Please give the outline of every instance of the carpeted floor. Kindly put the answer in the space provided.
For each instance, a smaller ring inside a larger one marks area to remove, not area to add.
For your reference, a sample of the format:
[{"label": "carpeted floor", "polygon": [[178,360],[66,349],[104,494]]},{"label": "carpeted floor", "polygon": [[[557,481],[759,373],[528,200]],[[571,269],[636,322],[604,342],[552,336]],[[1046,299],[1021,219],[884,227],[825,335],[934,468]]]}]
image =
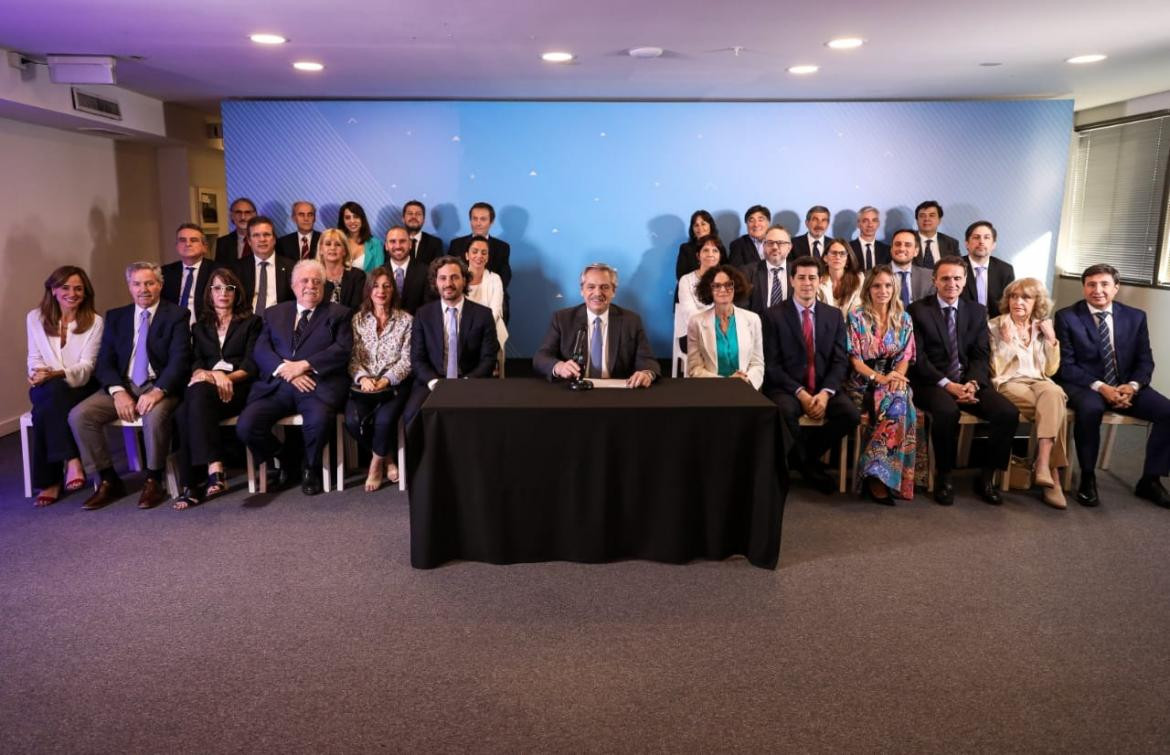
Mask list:
[{"label": "carpeted floor", "polygon": [[[428,572],[409,568],[407,503],[397,491],[368,496],[358,489],[306,499],[296,490],[252,506],[241,492],[188,512],[136,510],[132,497],[99,512],[80,511],[81,494],[39,511],[19,495],[19,443],[10,435],[0,445],[0,752],[541,751],[1165,751],[1170,743],[1170,572],[1167,568],[1170,514],[1130,495],[1118,477],[1101,476],[1103,506],[1056,511],[1019,492],[998,509],[977,502],[962,483],[958,504],[947,510],[922,499],[891,509],[794,488],[786,512],[780,569],[763,571],[739,559],[674,566],[643,562],[495,566],[461,562]],[[1116,464],[1129,485],[1140,457],[1135,432],[1124,428]]]}]

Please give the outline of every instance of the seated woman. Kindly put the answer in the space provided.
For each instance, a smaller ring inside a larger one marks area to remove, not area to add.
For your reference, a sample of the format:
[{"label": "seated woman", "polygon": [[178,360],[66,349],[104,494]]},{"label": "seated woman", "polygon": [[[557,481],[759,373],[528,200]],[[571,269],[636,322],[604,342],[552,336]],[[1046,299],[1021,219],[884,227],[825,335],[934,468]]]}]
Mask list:
[{"label": "seated woman", "polygon": [[823,301],[839,308],[845,317],[859,305],[861,297],[862,281],[862,269],[848,242],[841,239],[831,239],[823,256],[828,272],[823,282],[818,298]]},{"label": "seated woman", "polygon": [[[699,209],[692,214],[688,231],[690,239],[679,246],[678,254],[676,262],[676,280],[680,279],[686,274],[697,269],[698,265],[696,256],[699,248],[699,240],[709,235],[717,235],[716,225],[712,216],[707,210]],[[723,258],[720,264],[727,261]]]},{"label": "seated woman", "polygon": [[464,255],[470,274],[466,295],[468,299],[491,309],[494,319],[500,348],[497,373],[500,377],[504,376],[505,343],[508,337],[508,332],[503,317],[504,289],[501,277],[486,268],[489,256],[489,245],[485,237],[473,236]]},{"label": "seated woman", "polygon": [[[236,275],[229,268],[218,268],[212,272],[205,290],[201,317],[192,328],[192,376],[175,415],[178,429],[178,473],[181,492],[172,505],[176,509],[184,509],[223,494],[228,490],[223,461],[220,421],[238,415],[245,404],[251,382],[256,376],[258,368],[253,359],[253,351],[263,323],[262,319],[255,315]],[[199,482],[193,469],[200,466]]]},{"label": "seated woman", "polygon": [[847,319],[847,348],[853,368],[844,388],[863,412],[869,415],[868,428],[863,431],[860,454],[856,471],[858,483],[878,503],[894,506],[894,497],[910,500],[914,496],[917,416],[906,374],[916,355],[913,325],[910,315],[903,309],[897,282],[890,265],[876,265],[868,274],[861,286],[860,305],[849,313]]},{"label": "seated woman", "polygon": [[758,390],[763,382],[765,369],[761,320],[757,314],[734,305],[736,300],[750,295],[751,285],[740,270],[730,265],[718,265],[707,270],[699,280],[696,293],[699,301],[711,308],[692,314],[687,327],[687,377],[727,377],[743,379]]},{"label": "seated woman", "polygon": [[678,283],[675,315],[674,336],[679,339],[681,352],[687,354],[687,330],[689,321],[694,314],[709,307],[710,303],[705,304],[698,299],[696,291],[700,278],[715,266],[725,264],[727,259],[726,251],[718,237],[711,233],[700,238],[697,243],[695,257],[696,267],[681,277]]},{"label": "seated woman", "polygon": [[365,271],[350,266],[348,258],[348,250],[345,236],[338,229],[327,229],[322,232],[319,242],[317,258],[321,261],[325,269],[326,277],[324,296],[325,301],[341,304],[355,311],[361,305],[366,276]]},{"label": "seated woman", "polygon": [[362,270],[367,273],[384,264],[384,248],[381,239],[374,237],[364,209],[357,202],[349,201],[341,206],[336,227],[345,234],[349,253],[348,261],[351,267]]},{"label": "seated woman", "polygon": [[103,331],[103,320],[94,310],[94,290],[86,273],[81,267],[63,266],[53,271],[44,283],[44,292],[40,306],[30,311],[26,317],[28,354],[27,361],[29,392],[33,417],[31,460],[32,485],[40,489],[34,504],[40,508],[54,503],[61,497],[64,464],[64,489],[71,493],[85,486],[86,480],[78,447],[68,423],[69,411],[98,388],[92,378]]},{"label": "seated woman", "polygon": [[395,462],[388,459],[396,448],[398,423],[410,392],[411,382],[411,344],[412,316],[400,308],[400,296],[394,286],[393,277],[386,267],[371,272],[367,279],[362,303],[353,317],[353,350],[348,369],[353,380],[346,410],[346,425],[351,435],[372,455],[364,490],[372,492],[380,488],[384,479],[398,483],[399,470]]},{"label": "seated woman", "polygon": [[1060,366],[1059,345],[1050,319],[1051,301],[1043,284],[1035,278],[1023,278],[1009,284],[1002,295],[999,307],[1002,314],[989,321],[991,352],[992,384],[1019,409],[1021,418],[1032,422],[1038,449],[1034,463],[1034,480],[1042,488],[1043,502],[1062,510],[1067,505],[1059,483],[1061,469],[1067,465],[1066,438],[1066,393],[1051,379]]}]

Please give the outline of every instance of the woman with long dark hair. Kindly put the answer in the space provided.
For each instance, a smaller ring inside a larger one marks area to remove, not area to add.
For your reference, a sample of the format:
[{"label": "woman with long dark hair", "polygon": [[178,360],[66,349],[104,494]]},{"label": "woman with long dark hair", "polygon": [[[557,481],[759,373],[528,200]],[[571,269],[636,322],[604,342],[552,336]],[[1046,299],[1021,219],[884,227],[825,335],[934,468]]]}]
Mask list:
[{"label": "woman with long dark hair", "polygon": [[367,273],[384,264],[385,255],[382,240],[373,234],[366,214],[361,205],[353,201],[347,201],[340,208],[336,227],[345,234],[349,252],[348,260],[351,267],[362,270]]}]

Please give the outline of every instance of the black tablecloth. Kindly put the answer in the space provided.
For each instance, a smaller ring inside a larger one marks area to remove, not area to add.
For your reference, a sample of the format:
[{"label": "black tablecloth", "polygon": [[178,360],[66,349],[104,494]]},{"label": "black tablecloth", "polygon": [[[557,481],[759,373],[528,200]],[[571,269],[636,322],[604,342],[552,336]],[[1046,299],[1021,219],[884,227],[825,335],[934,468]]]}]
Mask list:
[{"label": "black tablecloth", "polygon": [[604,389],[573,393],[565,384],[533,379],[440,381],[407,432],[407,464],[411,518],[411,562],[415,568],[433,568],[452,558],[501,563],[559,560],[594,562],[633,557],[673,563],[743,554],[757,567],[776,568],[787,480],[776,406],[740,380],[662,379],[648,390]]}]

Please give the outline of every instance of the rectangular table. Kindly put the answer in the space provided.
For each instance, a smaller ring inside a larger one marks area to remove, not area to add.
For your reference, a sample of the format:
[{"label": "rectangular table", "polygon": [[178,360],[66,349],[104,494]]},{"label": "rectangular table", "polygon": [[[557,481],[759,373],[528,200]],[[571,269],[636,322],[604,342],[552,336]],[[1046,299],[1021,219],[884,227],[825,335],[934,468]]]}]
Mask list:
[{"label": "rectangular table", "polygon": [[648,389],[571,392],[565,384],[534,379],[440,381],[407,433],[407,465],[410,495],[412,566],[430,569],[455,558],[501,564],[555,560],[594,562],[638,558],[674,563],[744,554],[757,567],[776,568],[788,477],[777,449],[783,448],[776,406],[741,380],[662,379]]}]

